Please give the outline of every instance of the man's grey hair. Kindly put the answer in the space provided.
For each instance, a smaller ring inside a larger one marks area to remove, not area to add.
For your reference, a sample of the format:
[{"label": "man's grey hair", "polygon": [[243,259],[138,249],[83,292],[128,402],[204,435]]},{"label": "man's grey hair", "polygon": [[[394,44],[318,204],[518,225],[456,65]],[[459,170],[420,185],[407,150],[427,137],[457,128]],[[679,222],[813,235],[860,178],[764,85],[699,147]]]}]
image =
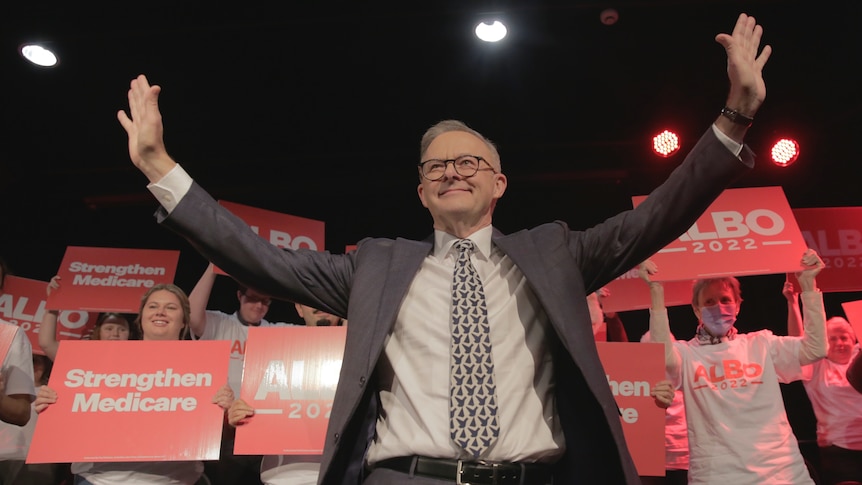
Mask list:
[{"label": "man's grey hair", "polygon": [[501,170],[501,163],[499,154],[496,145],[490,140],[477,131],[471,128],[462,121],[449,119],[441,121],[435,124],[428,129],[421,138],[420,147],[420,160],[421,162],[433,140],[445,132],[460,131],[468,133],[478,138],[484,142],[491,152],[493,160],[487,160],[499,173]]}]

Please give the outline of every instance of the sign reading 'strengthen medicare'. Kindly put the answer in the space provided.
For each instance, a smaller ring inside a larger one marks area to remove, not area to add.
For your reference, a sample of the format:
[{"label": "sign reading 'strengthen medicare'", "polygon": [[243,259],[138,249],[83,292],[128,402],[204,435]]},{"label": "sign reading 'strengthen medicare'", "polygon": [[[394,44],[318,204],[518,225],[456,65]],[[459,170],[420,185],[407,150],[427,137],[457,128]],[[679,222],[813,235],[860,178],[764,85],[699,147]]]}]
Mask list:
[{"label": "sign reading 'strengthen medicare'", "polygon": [[226,384],[230,341],[62,341],[48,386],[58,394],[57,401],[40,414],[27,459],[28,463],[209,460],[218,459],[223,421],[223,410],[211,401],[219,389]]},{"label": "sign reading 'strengthen medicare'", "polygon": [[[730,276],[736,276],[783,273],[801,271],[801,259],[807,247],[787,200],[781,187],[726,189],[687,231],[650,258],[657,264],[659,272],[652,278],[657,281],[673,281]],[[635,206],[646,200],[646,196],[638,196],[632,198]]]},{"label": "sign reading 'strengthen medicare'", "polygon": [[656,383],[665,378],[663,345],[653,343],[606,342],[596,342],[598,352],[612,393],[619,407],[620,418],[625,438],[639,476],[663,476],[665,472],[664,430],[665,424],[665,411],[657,406],[650,394],[652,388]]},{"label": "sign reading 'strengthen medicare'", "polygon": [[81,247],[68,246],[58,273],[61,278],[60,288],[52,292],[48,299],[49,309],[76,309],[101,312],[112,311],[131,313],[138,313],[142,296],[149,288],[161,283],[173,283],[180,251],[169,250]]}]

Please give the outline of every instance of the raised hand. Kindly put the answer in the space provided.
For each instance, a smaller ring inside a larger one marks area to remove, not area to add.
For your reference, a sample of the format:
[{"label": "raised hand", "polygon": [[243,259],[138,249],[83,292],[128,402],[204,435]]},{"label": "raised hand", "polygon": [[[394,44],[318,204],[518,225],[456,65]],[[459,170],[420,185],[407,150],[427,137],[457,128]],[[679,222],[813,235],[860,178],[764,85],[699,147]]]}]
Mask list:
[{"label": "raised hand", "polygon": [[753,117],[757,110],[766,98],[766,89],[762,74],[763,69],[772,52],[771,46],[766,45],[758,55],[763,29],[754,18],[743,13],[739,16],[731,34],[720,33],[714,39],[725,48],[727,55],[727,70],[730,83],[730,91],[727,102],[728,106],[749,117]]},{"label": "raised hand", "polygon": [[175,163],[168,155],[163,140],[163,125],[158,103],[158,98],[161,88],[157,85],[150,85],[145,75],[140,75],[132,80],[128,94],[129,114],[122,110],[118,111],[117,116],[119,121],[128,135],[128,142],[129,154],[132,161],[148,178],[152,182],[158,181],[174,167]]},{"label": "raised hand", "polygon": [[798,296],[799,294],[790,278],[790,274],[787,274],[787,278],[784,283],[782,293],[787,300],[792,303],[798,301]]},{"label": "raised hand", "polygon": [[656,274],[658,271],[657,265],[653,261],[648,259],[641,263],[638,267],[638,273],[639,277],[649,284],[649,283],[653,283],[651,276]]},{"label": "raised hand", "polygon": [[60,288],[60,282],[61,278],[59,275],[55,275],[55,276],[51,278],[46,288],[46,292],[49,297],[52,292]]},{"label": "raised hand", "polygon": [[800,263],[803,268],[804,269],[800,272],[795,273],[798,280],[802,291],[811,291],[817,289],[816,285],[815,276],[826,266],[815,250],[808,248],[802,257]]}]

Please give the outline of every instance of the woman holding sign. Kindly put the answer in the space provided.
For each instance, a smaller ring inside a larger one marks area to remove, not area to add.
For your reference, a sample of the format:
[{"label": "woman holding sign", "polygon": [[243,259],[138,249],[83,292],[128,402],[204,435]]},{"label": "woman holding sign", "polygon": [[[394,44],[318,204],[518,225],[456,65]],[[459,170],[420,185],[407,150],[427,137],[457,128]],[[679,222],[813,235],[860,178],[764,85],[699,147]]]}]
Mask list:
[{"label": "woman holding sign", "polygon": [[653,342],[664,342],[667,374],[676,386],[683,389],[690,450],[689,484],[731,483],[735,485],[790,484],[814,484],[787,419],[779,384],[801,379],[803,366],[816,362],[826,355],[825,323],[822,295],[816,287],[815,278],[824,265],[816,253],[810,249],[802,256],[801,265],[804,270],[796,274],[802,289],[805,315],[805,337],[776,336],[767,330],[741,334],[734,327],[742,299],[738,280],[733,277],[698,280],[694,283],[692,305],[699,322],[695,337],[688,341],[674,341],[670,332],[662,285],[650,279],[659,269],[649,259],[640,265],[639,275],[649,283],[652,303],[650,310],[650,334]]},{"label": "woman holding sign", "polygon": [[[173,461],[171,462],[117,462],[73,463],[71,468],[75,476],[75,484],[94,485],[123,483],[124,484],[147,484],[190,485],[207,482],[203,474],[203,464],[199,461]],[[140,310],[135,322],[142,334],[144,340],[181,340],[187,335],[190,313],[188,298],[182,289],[172,284],[159,284],[150,288],[144,295],[141,301]],[[57,393],[46,385],[39,389],[35,404],[36,411],[40,413],[57,401]],[[223,404],[218,395],[214,402],[228,406],[231,398],[225,395]]]},{"label": "woman holding sign", "polygon": [[[851,324],[843,317],[832,317],[826,323],[828,346],[827,358],[803,367],[803,384],[815,414],[821,474],[825,485],[833,485],[846,482],[862,482],[862,399],[847,379],[846,373],[852,359],[861,353],[857,337]],[[804,332],[800,323],[802,319],[798,301],[798,294],[792,282],[787,281],[782,292],[788,301],[788,335],[801,336]]]}]

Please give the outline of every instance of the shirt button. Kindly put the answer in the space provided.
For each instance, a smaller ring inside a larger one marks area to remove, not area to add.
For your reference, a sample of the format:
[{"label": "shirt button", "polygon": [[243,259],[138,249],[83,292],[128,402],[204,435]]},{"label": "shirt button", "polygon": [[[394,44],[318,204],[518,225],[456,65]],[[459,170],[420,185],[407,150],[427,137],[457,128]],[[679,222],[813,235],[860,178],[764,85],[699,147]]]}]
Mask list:
[{"label": "shirt button", "polygon": [[364,386],[366,382],[366,378],[363,376],[359,378],[359,383],[360,387]]}]

